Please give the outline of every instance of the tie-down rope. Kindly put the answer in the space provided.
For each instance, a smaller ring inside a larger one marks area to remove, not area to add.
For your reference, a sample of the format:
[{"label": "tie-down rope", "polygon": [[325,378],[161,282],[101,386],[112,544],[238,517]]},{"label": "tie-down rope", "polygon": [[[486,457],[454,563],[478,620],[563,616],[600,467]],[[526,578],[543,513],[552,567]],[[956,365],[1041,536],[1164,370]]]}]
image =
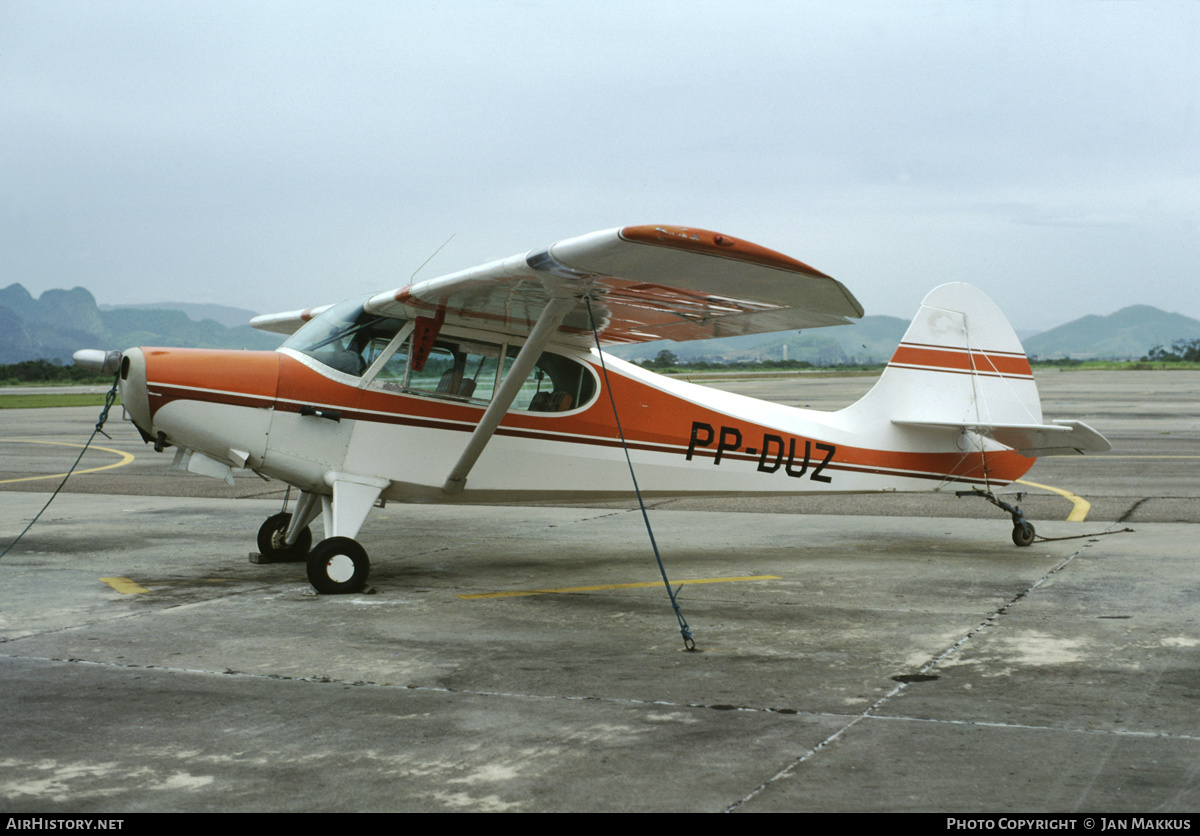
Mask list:
[{"label": "tie-down rope", "polygon": [[114,377],[113,385],[106,395],[103,409],[92,433],[72,466],[42,508],[26,527],[0,554],[0,558],[4,557],[23,537],[37,521],[62,489],[84,456],[97,433],[103,434],[107,438],[112,438],[105,433],[102,428],[107,420],[109,412],[115,401],[117,394],[120,377],[118,372]]},{"label": "tie-down rope", "polygon": [[696,650],[693,635],[677,601],[677,590],[672,590],[652,529],[646,508],[638,484],[621,424],[612,388],[609,382],[608,374],[590,302],[590,297],[584,296],[583,299],[587,307],[589,319],[601,365],[605,387],[608,392],[617,429],[639,505],[657,563],[678,621],[686,649],[690,651]]}]

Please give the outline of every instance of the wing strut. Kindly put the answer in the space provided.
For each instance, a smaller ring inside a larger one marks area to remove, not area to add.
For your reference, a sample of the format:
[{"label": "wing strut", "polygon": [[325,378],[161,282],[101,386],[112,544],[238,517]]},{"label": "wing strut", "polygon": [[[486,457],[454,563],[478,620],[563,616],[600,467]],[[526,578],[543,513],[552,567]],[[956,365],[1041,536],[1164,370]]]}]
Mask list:
[{"label": "wing strut", "polygon": [[575,298],[554,298],[549,301],[507,373],[463,451],[443,485],[443,492],[452,495],[462,491],[465,487],[467,476],[518,394],[538,358],[565,317],[577,304]]}]

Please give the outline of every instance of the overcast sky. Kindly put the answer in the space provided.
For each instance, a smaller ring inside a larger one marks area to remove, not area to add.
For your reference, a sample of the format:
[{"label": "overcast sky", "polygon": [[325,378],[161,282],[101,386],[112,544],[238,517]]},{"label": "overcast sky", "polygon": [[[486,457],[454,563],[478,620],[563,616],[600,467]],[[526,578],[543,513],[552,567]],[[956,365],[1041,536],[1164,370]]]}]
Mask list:
[{"label": "overcast sky", "polygon": [[801,259],[847,284],[869,313],[911,317],[925,292],[944,281],[970,280],[992,295],[1019,329],[1042,328],[1141,302],[1200,317],[1200,2],[1027,2],[571,2],[536,0],[453,2],[67,2],[0,0],[0,287],[18,281],[36,295],[49,288],[86,285],[102,304],[194,300],[276,312],[400,286],[447,238],[454,238],[419,274],[425,279],[599,229],[646,223],[694,225],[747,239]]}]

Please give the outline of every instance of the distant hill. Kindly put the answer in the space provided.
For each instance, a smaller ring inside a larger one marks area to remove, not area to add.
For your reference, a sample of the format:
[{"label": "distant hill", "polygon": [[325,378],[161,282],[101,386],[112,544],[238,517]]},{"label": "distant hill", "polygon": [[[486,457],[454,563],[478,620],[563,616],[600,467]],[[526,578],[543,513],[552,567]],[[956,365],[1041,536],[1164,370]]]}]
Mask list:
[{"label": "distant hill", "polygon": [[[681,343],[662,341],[613,348],[612,353],[635,362],[654,358],[662,350],[670,350],[682,361],[728,362],[784,359],[783,348],[787,348],[786,359],[808,361],[817,366],[882,363],[890,358],[908,326],[908,321],[887,316],[868,316],[850,326],[824,328],[803,332],[787,332]],[[1174,341],[1200,338],[1200,320],[1142,305],[1125,308],[1108,316],[1089,315],[1050,330],[1021,338],[1026,351],[1034,359],[1139,359],[1157,345],[1170,346]]]},{"label": "distant hill", "polygon": [[180,310],[128,308],[101,310],[90,292],[80,286],[69,290],[47,290],[36,299],[19,283],[0,290],[0,363],[8,364],[37,359],[70,361],[72,353],[81,348],[121,349],[139,345],[161,345],[185,347],[275,349],[281,342],[280,336],[258,331],[244,324],[231,328],[211,319],[196,322]]},{"label": "distant hill", "polygon": [[162,302],[156,303],[113,305],[100,305],[99,309],[103,312],[121,309],[139,309],[174,310],[184,312],[192,321],[201,322],[208,319],[230,328],[247,325],[252,317],[259,315],[255,311],[222,305],[179,302]]},{"label": "distant hill", "polygon": [[883,363],[890,358],[909,324],[906,320],[888,316],[868,316],[848,326],[749,335],[690,342],[663,341],[614,347],[611,353],[634,362],[655,358],[660,351],[670,350],[682,361],[734,362],[789,359],[807,361],[819,366]]},{"label": "distant hill", "polygon": [[1200,338],[1200,321],[1177,313],[1169,313],[1150,306],[1138,305],[1124,308],[1107,316],[1089,315],[1041,333],[1024,341],[1026,352],[1032,357],[1043,359],[1055,359],[1069,357],[1073,359],[1136,359],[1146,355],[1153,346],[1160,345],[1169,346],[1176,340]]}]

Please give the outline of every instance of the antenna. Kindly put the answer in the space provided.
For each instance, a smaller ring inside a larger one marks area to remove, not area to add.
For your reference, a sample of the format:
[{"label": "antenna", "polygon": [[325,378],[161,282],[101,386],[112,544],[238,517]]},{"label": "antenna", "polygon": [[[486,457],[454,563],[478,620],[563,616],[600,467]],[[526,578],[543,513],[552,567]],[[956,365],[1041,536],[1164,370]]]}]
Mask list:
[{"label": "antenna", "polygon": [[456,233],[454,233],[432,254],[418,267],[410,277],[410,283],[420,271],[425,266],[452,240]]}]

